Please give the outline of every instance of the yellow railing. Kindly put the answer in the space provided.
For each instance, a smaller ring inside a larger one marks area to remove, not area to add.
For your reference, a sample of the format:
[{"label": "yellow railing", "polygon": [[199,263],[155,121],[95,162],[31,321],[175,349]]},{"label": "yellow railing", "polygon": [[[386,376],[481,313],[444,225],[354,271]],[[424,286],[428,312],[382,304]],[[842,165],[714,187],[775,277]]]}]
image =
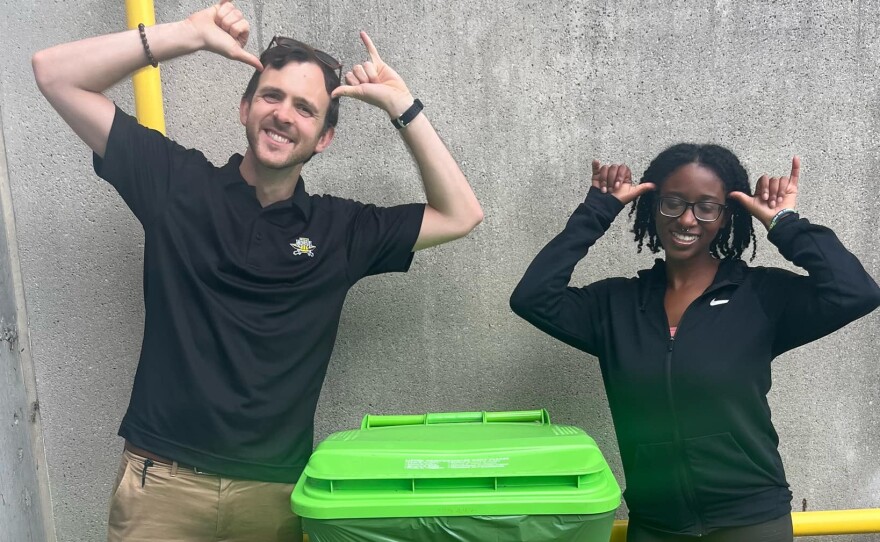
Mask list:
[{"label": "yellow railing", "polygon": [[[806,512],[792,512],[792,518],[794,537],[874,533],[880,533],[880,508],[868,509],[820,511]],[[616,520],[613,527],[610,542],[625,542],[628,522],[624,520]]]},{"label": "yellow railing", "polygon": [[868,509],[841,510],[806,512],[793,512],[792,517],[795,536],[809,536],[849,534],[880,533],[880,508]]},{"label": "yellow railing", "polygon": [[[163,110],[160,69],[148,66],[135,73],[132,77],[134,92],[136,115],[140,123],[145,126],[159,131],[164,134],[166,130]],[[129,29],[137,28],[140,22],[150,27],[155,24],[154,0],[126,0],[127,25]]]}]

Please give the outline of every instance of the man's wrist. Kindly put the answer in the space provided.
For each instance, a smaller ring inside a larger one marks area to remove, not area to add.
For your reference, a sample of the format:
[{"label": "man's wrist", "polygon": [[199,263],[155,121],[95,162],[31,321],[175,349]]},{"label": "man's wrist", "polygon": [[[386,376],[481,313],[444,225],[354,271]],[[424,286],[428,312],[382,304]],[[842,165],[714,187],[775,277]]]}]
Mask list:
[{"label": "man's wrist", "polygon": [[180,39],[182,47],[181,54],[188,54],[207,49],[208,42],[206,38],[196,25],[189,19],[184,19],[168,25],[173,33]]},{"label": "man's wrist", "polygon": [[[180,21],[159,24],[145,27],[145,34],[153,57],[158,63],[206,49],[207,42],[198,29],[191,21],[185,19]],[[140,45],[144,49],[140,37],[137,37]],[[140,34],[136,26],[134,32]]]},{"label": "man's wrist", "polygon": [[385,110],[388,114],[390,119],[394,120],[399,117],[411,107],[414,102],[414,98],[411,94],[407,93],[395,98],[392,102],[385,107]]},{"label": "man's wrist", "polygon": [[415,98],[411,106],[398,117],[391,119],[392,125],[399,130],[405,128],[415,120],[421,113],[424,107],[421,101]]}]

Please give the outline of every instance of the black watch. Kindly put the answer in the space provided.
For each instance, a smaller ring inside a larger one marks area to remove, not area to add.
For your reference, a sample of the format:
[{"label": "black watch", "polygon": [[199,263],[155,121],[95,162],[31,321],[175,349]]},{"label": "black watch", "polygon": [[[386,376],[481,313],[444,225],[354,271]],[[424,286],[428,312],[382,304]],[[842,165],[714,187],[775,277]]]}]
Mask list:
[{"label": "black watch", "polygon": [[398,129],[402,129],[412,122],[418,114],[422,111],[424,106],[419,99],[415,99],[413,103],[405,112],[395,119],[391,119],[392,124]]}]

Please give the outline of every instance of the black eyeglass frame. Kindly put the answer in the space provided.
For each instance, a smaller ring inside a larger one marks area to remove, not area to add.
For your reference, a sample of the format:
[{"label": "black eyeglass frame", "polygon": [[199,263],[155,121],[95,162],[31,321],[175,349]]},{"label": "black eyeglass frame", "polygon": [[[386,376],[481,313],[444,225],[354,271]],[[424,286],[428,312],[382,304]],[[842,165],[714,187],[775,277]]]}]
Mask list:
[{"label": "black eyeglass frame", "polygon": [[[668,218],[678,218],[685,214],[689,208],[693,212],[695,219],[701,222],[708,223],[716,222],[723,215],[724,211],[728,209],[728,205],[711,202],[690,202],[674,196],[660,196],[657,201],[657,209],[660,214]],[[719,208],[718,215],[713,219],[704,219],[697,215],[696,205],[710,205]],[[668,214],[663,211],[663,200],[673,200],[684,204],[684,207],[680,213],[674,215]]]},{"label": "black eyeglass frame", "polygon": [[324,51],[317,49],[305,43],[295,39],[283,36],[276,35],[270,40],[269,44],[263,53],[264,54],[273,48],[273,46],[281,47],[290,49],[295,48],[301,48],[311,53],[319,61],[331,70],[337,73],[340,83],[342,78],[342,63]]}]

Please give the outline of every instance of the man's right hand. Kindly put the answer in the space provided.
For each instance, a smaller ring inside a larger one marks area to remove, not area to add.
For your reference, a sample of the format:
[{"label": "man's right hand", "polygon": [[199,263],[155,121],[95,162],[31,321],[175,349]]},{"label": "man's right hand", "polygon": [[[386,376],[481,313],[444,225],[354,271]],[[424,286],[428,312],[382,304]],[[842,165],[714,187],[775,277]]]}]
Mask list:
[{"label": "man's right hand", "polygon": [[[70,127],[99,156],[103,158],[115,113],[115,105],[103,95],[104,91],[148,64],[146,54],[138,30],[129,30],[59,45],[36,53],[32,60],[36,81],[41,91]],[[181,21],[147,27],[145,31],[152,56],[160,62],[202,50],[208,50],[228,58],[243,62],[260,70],[262,66],[258,58],[244,50],[250,31],[249,25],[230,0],[221,0],[218,4],[200,11]]]},{"label": "man's right hand", "polygon": [[249,24],[241,12],[234,5],[231,0],[222,0],[217,4],[193,14],[186,19],[194,28],[203,41],[203,49],[207,50],[234,60],[240,61],[250,65],[261,71],[263,67],[259,59],[244,49],[249,37],[250,31]]},{"label": "man's right hand", "polygon": [[592,186],[599,189],[604,193],[610,193],[625,205],[647,192],[655,189],[655,184],[647,182],[633,185],[631,169],[625,164],[602,165],[599,160],[593,159],[592,164],[592,176],[591,180]]}]

